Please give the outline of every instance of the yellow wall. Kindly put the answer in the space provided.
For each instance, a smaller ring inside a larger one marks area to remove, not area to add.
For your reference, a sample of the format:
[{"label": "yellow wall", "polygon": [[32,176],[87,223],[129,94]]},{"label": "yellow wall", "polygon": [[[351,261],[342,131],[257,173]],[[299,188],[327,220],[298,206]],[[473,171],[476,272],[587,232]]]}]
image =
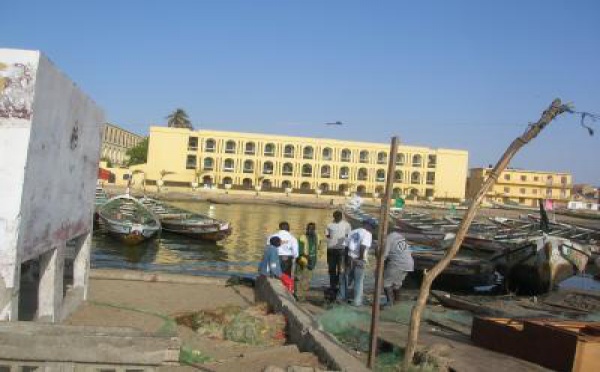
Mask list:
[{"label": "yellow wall", "polygon": [[[528,170],[510,169],[501,173],[496,183],[493,187],[486,195],[485,201],[490,202],[504,202],[509,201],[521,204],[527,206],[538,206],[538,199],[548,199],[556,201],[560,203],[565,203],[571,198],[572,190],[572,178],[571,174],[562,172],[549,172]],[[467,191],[467,198],[474,198],[477,192],[482,184],[491,172],[491,168],[471,168],[470,173]]]},{"label": "yellow wall", "polygon": [[[377,177],[385,174],[388,162],[378,162],[378,153],[389,154],[389,144],[346,141],[327,139],[204,130],[192,131],[186,129],[159,127],[151,127],[148,157],[148,161],[145,167],[147,180],[159,180],[161,170],[173,172],[162,179],[167,183],[191,183],[195,178],[196,169],[200,170],[200,179],[209,178],[222,189],[223,182],[230,182],[236,187],[247,186],[254,187],[261,176],[275,188],[281,188],[289,183],[294,190],[302,189],[308,193],[326,185],[330,191],[339,192],[340,188],[349,187],[351,192],[371,193],[376,192],[383,193],[386,177]],[[403,180],[394,184],[398,193],[408,195],[415,193],[422,197],[430,195],[439,198],[464,199],[468,156],[466,151],[400,145],[399,152],[405,158],[404,164],[397,166],[397,171],[402,173]],[[189,137],[198,137],[197,149],[188,149]],[[313,147],[313,159],[304,157],[303,150],[308,147]],[[186,169],[187,156],[196,158],[196,166],[190,165],[192,169]],[[246,154],[247,143],[255,143],[255,154]],[[205,158],[213,158],[213,169],[204,169]],[[253,161],[253,171],[244,171],[245,161]],[[273,172],[263,172],[265,162],[272,162]],[[332,160],[325,159],[322,152],[327,148],[331,150]],[[340,172],[344,166],[349,170],[348,178],[340,178]],[[330,167],[330,177],[321,176],[323,166]],[[213,153],[206,146],[209,139],[216,141]],[[284,174],[284,164],[292,164],[292,174]],[[285,155],[286,146],[291,146],[294,150],[292,158]],[[274,150],[271,156],[264,153],[268,144],[272,144]],[[230,140],[235,146],[235,151],[227,153],[227,144]],[[344,150],[350,150],[350,157],[347,162],[341,157]],[[422,157],[420,165],[412,165],[414,155]],[[436,156],[436,165],[427,164],[430,155]],[[226,158],[233,162],[233,169],[225,169]],[[313,168],[310,176],[302,173],[305,166]],[[433,182],[428,183],[427,172],[434,174]],[[360,157],[362,151],[369,157],[363,162]],[[364,180],[360,173],[361,168],[364,172]]]}]

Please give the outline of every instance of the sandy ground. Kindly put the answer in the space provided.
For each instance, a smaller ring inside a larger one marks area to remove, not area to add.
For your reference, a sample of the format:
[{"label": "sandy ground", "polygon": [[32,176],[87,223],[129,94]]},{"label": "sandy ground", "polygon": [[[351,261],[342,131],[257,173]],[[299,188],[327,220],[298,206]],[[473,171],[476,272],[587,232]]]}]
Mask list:
[{"label": "sandy ground", "polygon": [[[161,332],[173,330],[173,318],[176,314],[189,311],[208,310],[227,305],[236,305],[244,308],[254,304],[254,296],[253,289],[244,285],[228,286],[222,279],[202,278],[163,274],[155,274],[152,280],[123,280],[124,276],[122,270],[98,270],[92,272],[88,301],[66,320],[64,324],[96,326],[132,327],[148,332]],[[214,371],[261,371],[269,365],[285,368],[291,366],[320,367],[318,360],[312,353],[302,353],[293,345],[275,347],[255,346],[202,336],[185,326],[176,326],[175,330],[184,347],[199,351],[211,360],[197,367],[203,370]],[[136,276],[134,271],[129,277]],[[111,277],[122,279],[109,279]]]}]

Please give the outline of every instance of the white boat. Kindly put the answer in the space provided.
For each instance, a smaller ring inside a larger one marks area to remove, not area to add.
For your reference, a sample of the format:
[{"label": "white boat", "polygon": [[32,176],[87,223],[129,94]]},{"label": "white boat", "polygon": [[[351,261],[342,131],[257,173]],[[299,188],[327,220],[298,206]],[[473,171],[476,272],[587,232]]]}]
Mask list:
[{"label": "white boat", "polygon": [[98,213],[101,222],[108,233],[127,244],[138,244],[155,236],[161,230],[161,224],[157,216],[136,199],[126,194],[117,196],[109,200],[99,208]]}]

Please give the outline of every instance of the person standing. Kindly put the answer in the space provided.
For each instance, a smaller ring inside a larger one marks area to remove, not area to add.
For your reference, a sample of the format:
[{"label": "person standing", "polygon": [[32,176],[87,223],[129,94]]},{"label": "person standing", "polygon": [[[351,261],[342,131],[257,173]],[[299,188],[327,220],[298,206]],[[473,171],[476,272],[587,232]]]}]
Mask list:
[{"label": "person standing", "polygon": [[279,231],[271,235],[267,240],[267,244],[269,244],[270,239],[276,236],[281,239],[281,244],[278,249],[282,272],[293,278],[293,271],[294,261],[298,256],[298,241],[289,231],[290,227],[288,222],[282,221],[279,225]]},{"label": "person standing", "polygon": [[354,295],[352,303],[355,306],[362,306],[364,274],[367,260],[367,253],[372,244],[372,232],[375,227],[373,221],[369,220],[363,220],[363,226],[350,232],[346,244],[346,264],[338,295],[338,301],[348,301],[348,288],[353,285],[354,289]]},{"label": "person standing", "polygon": [[296,291],[296,297],[298,301],[305,301],[307,292],[309,291],[313,272],[317,262],[318,252],[320,242],[316,232],[316,224],[312,222],[307,224],[305,233],[298,239],[299,247],[299,255],[296,261],[296,268],[295,272],[296,278],[296,283],[295,287]]},{"label": "person standing", "polygon": [[349,223],[343,219],[343,215],[341,211],[337,210],[333,213],[333,222],[327,225],[326,229],[327,247],[327,256],[328,272],[330,280],[330,289],[334,294],[338,291],[339,280],[343,269],[345,242],[351,230],[351,227]]},{"label": "person standing", "polygon": [[400,290],[406,275],[414,270],[414,263],[409,245],[406,241],[404,236],[396,229],[388,235],[383,255],[384,263],[384,291],[389,306],[393,306],[395,302],[399,301]]}]

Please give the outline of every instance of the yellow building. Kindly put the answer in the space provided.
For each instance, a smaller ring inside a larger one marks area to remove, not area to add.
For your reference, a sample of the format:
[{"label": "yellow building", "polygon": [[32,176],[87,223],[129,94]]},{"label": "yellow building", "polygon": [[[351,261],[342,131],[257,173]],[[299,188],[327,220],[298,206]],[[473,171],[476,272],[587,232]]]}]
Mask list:
[{"label": "yellow building", "polygon": [[[389,144],[334,140],[328,139],[204,130],[192,131],[185,129],[161,127],[151,127],[147,164],[145,168],[147,184],[152,185],[159,179],[167,186],[178,186],[189,187],[194,181],[202,185],[215,185],[220,188],[253,189],[259,185],[263,191],[288,191],[304,193],[343,194],[353,191],[363,195],[383,194],[389,149]],[[454,199],[464,199],[468,159],[468,151],[408,146],[401,145],[395,173],[394,192],[400,195]]]},{"label": "yellow building", "polygon": [[143,138],[143,137],[114,125],[113,124],[105,123],[103,130],[102,138],[101,159],[110,161],[111,165],[116,166],[124,165],[128,159],[126,154],[127,150],[137,145]]},{"label": "yellow building", "polygon": [[[571,196],[572,190],[572,177],[570,173],[535,171],[531,170],[511,169],[510,168],[501,173],[494,187],[488,192],[484,201],[491,203],[517,203],[524,206],[532,206],[534,207],[538,205],[538,199],[548,199],[566,205]],[[492,168],[471,168],[469,172],[467,191],[467,198],[470,199],[474,198],[483,183],[488,177],[491,172]]]}]

